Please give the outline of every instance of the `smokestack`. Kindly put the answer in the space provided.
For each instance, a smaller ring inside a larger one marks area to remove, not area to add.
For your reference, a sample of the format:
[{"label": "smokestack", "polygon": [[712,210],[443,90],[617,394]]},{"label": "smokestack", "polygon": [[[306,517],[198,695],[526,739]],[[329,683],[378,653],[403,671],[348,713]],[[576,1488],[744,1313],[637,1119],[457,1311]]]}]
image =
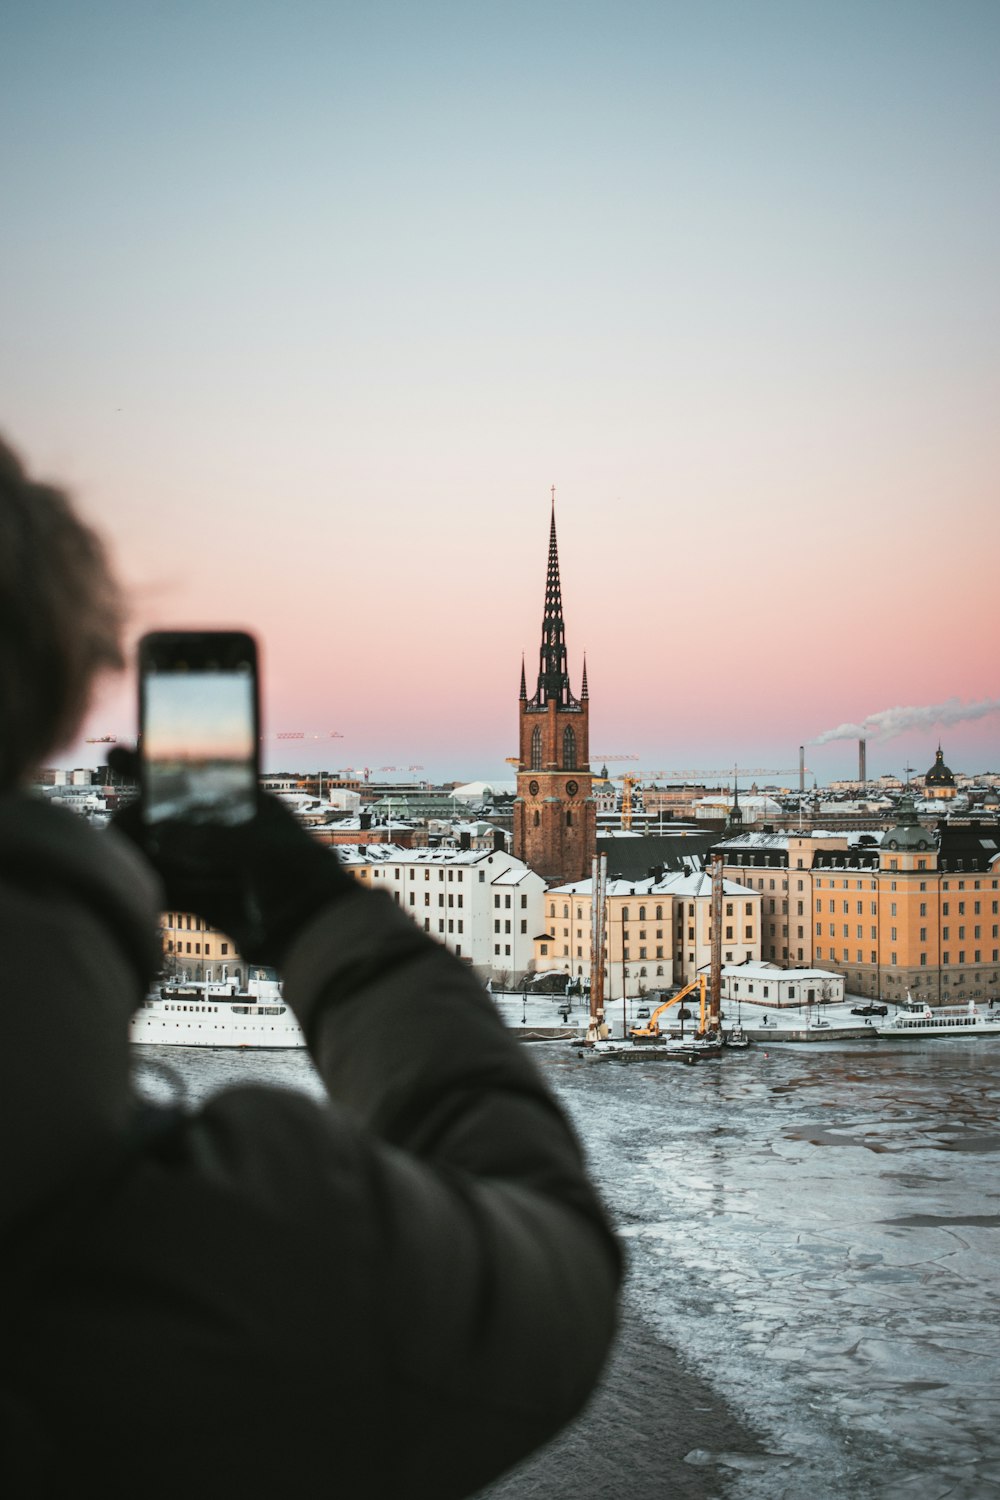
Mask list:
[{"label": "smokestack", "polygon": [[805,792],[805,761],[804,746],[800,746],[799,755],[799,788],[800,794]]},{"label": "smokestack", "polygon": [[858,740],[859,768],[859,781],[865,784],[867,780],[866,769],[866,739],[862,738]]}]

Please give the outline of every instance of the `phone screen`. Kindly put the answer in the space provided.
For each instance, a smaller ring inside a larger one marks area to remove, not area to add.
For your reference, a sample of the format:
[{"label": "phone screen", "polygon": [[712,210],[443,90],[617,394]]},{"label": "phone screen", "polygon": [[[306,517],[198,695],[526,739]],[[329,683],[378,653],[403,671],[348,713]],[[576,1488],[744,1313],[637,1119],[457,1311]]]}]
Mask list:
[{"label": "phone screen", "polygon": [[229,826],[250,820],[255,813],[257,786],[257,690],[253,644],[241,652],[238,637],[222,637],[215,651],[209,636],[192,637],[189,644],[180,637],[151,638],[153,645],[146,649],[141,678],[141,744],[145,817],[151,823],[168,820]]}]

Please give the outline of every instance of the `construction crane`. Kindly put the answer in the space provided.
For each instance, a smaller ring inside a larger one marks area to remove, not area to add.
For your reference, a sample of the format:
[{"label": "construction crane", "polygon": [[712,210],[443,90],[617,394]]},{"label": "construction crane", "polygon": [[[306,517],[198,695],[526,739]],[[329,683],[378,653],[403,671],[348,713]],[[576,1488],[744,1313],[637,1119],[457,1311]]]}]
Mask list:
[{"label": "construction crane", "polygon": [[782,768],[772,768],[731,766],[723,769],[702,769],[662,770],[638,773],[645,780],[705,781],[711,779],[768,775],[773,776],[799,776],[800,770],[805,774],[813,774],[808,767]]},{"label": "construction crane", "polygon": [[[645,783],[661,781],[698,781],[723,780],[731,777],[734,782],[741,776],[757,776],[800,775],[800,767],[793,770],[777,768],[742,768],[734,766],[723,770],[649,771],[627,771],[609,779],[622,781],[621,827],[623,831],[631,831],[634,803],[632,792],[633,787]],[[801,774],[812,774],[803,766]]]},{"label": "construction crane", "polygon": [[335,730],[324,733],[307,733],[298,729],[297,731],[279,731],[273,735],[261,735],[262,739],[274,738],[281,741],[302,740],[308,739],[313,740],[318,740],[326,738],[335,739],[343,739],[344,735],[340,732]]},{"label": "construction crane", "polygon": [[656,1008],[645,1026],[632,1028],[630,1034],[632,1038],[644,1041],[656,1041],[660,1038],[659,1019],[667,1011],[697,990],[700,994],[701,1010],[701,1030],[705,1029],[705,1002],[706,980],[705,975],[699,975],[676,994]]}]

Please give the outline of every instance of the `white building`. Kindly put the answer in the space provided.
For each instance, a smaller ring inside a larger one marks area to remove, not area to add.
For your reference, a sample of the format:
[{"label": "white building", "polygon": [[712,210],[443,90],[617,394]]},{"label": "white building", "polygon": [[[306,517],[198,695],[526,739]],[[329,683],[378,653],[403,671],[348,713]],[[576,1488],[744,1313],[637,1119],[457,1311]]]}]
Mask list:
[{"label": "white building", "polygon": [[819,969],[783,970],[772,964],[751,964],[724,966],[722,973],[722,997],[735,1003],[775,1008],[823,1003],[840,1003],[844,1002],[845,984],[844,975]]},{"label": "white building", "polygon": [[349,873],[374,890],[385,890],[417,924],[487,976],[513,983],[531,968],[534,952],[533,940],[543,921],[544,880],[520,860],[502,850],[422,848],[407,849],[393,844],[341,845],[336,853]]}]

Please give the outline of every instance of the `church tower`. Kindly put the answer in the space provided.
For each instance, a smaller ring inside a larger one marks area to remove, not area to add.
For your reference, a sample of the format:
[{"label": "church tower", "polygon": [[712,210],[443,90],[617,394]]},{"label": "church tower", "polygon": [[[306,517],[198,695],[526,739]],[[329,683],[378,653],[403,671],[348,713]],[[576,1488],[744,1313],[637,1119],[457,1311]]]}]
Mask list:
[{"label": "church tower", "polygon": [[553,488],[547,576],[537,688],[530,700],[522,661],[519,709],[519,751],[514,819],[514,853],[552,885],[589,878],[596,845],[596,812],[591,787],[592,775],[589,763],[589,696],[585,661],[579,699],[573,696],[569,682],[555,521]]}]

